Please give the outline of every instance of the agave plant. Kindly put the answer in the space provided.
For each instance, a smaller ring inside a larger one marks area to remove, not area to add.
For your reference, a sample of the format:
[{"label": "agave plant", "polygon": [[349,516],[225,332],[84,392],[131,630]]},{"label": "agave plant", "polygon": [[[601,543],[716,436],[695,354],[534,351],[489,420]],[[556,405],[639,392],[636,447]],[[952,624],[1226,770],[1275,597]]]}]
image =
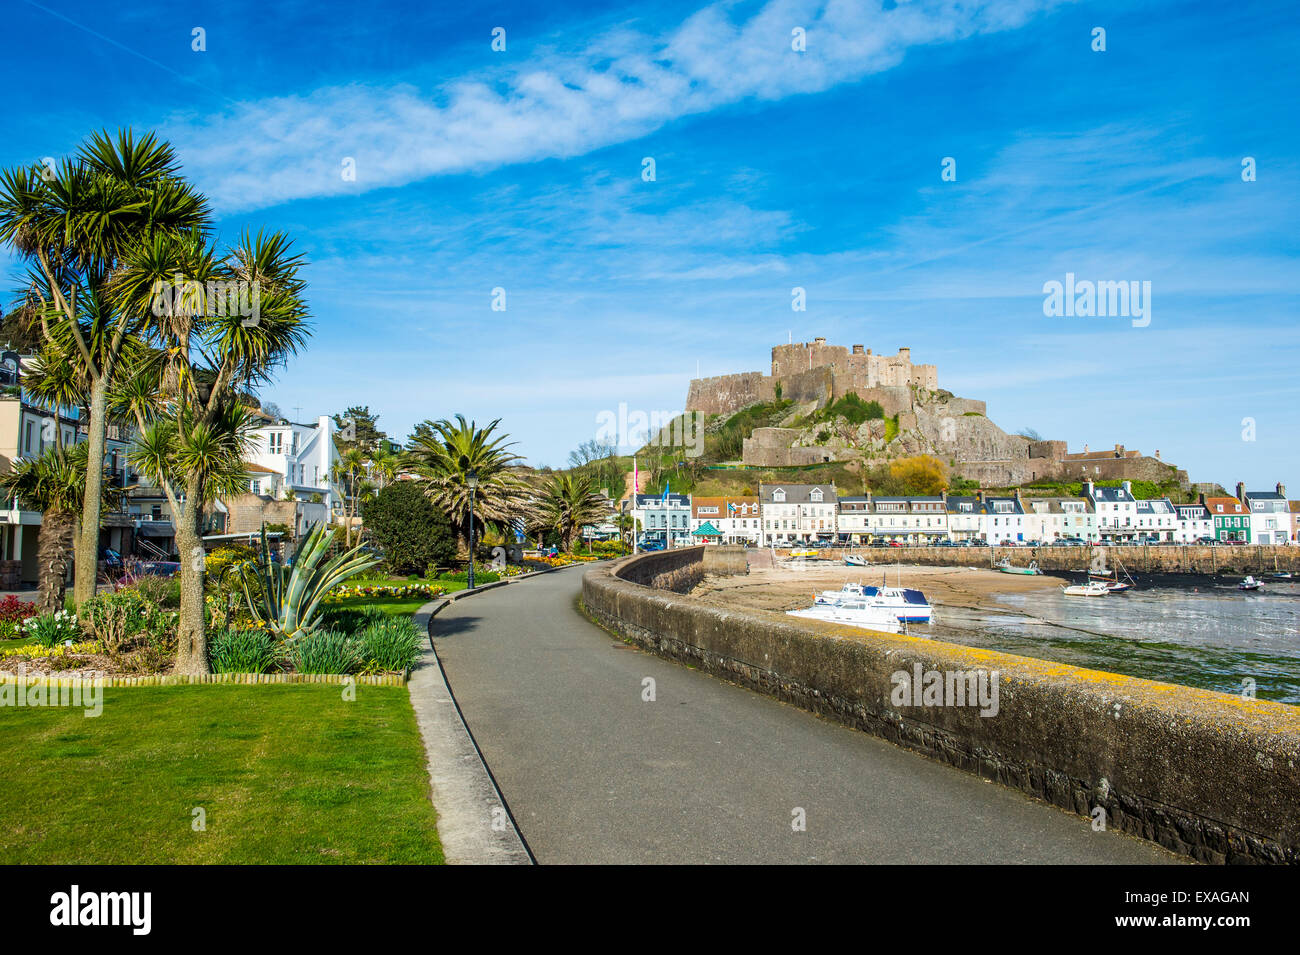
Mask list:
[{"label": "agave plant", "polygon": [[271,632],[286,641],[310,629],[323,598],[345,580],[376,565],[379,561],[356,547],[321,563],[332,541],[324,525],[314,526],[299,547],[290,567],[273,560],[263,526],[257,560],[246,566],[241,577],[241,583],[250,612],[257,619],[265,621]]}]

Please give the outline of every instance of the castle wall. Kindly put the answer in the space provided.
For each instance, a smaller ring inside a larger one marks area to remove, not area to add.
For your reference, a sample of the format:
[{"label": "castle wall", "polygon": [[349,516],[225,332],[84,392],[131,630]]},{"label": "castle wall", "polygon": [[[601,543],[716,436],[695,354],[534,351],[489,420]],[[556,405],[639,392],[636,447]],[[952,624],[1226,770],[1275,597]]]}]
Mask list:
[{"label": "castle wall", "polygon": [[774,381],[760,372],[747,372],[742,373],[691,380],[685,411],[696,411],[706,414],[717,414],[730,415],[749,405],[774,400]]}]

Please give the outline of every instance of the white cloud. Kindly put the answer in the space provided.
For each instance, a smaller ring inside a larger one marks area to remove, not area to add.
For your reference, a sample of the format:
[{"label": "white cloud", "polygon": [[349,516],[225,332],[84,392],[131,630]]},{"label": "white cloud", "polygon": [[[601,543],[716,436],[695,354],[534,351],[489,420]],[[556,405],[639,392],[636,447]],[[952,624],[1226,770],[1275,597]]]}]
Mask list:
[{"label": "white cloud", "polygon": [[[1063,0],[992,0],[984,3],[926,0],[884,8],[879,4],[772,0],[747,20],[731,22],[729,3],[704,7],[667,35],[656,37],[624,29],[605,33],[574,53],[549,51],[521,65],[500,53],[500,73],[461,76],[430,92],[408,84],[332,86],[304,94],[244,103],[206,121],[184,120],[166,129],[198,182],[224,211],[254,208],[298,198],[337,195],[407,183],[435,175],[485,169],[507,164],[579,155],[599,147],[639,138],[671,121],[751,99],[770,100],[821,90],[896,66],[910,48],[1017,27],[1035,13]],[[807,30],[807,52],[791,51],[791,30],[798,26]],[[344,157],[355,159],[356,181],[343,180]]]}]

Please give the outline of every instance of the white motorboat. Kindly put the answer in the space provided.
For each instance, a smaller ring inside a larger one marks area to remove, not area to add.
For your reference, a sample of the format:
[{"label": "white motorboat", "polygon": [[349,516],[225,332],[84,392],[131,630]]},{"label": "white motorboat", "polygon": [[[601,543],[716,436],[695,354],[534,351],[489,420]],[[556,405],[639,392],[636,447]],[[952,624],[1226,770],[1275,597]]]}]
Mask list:
[{"label": "white motorboat", "polygon": [[816,596],[814,606],[839,604],[849,600],[855,602],[864,598],[874,605],[891,611],[900,623],[930,623],[934,612],[921,591],[909,588],[882,586],[865,586],[859,583],[846,582],[839,591],[824,591]]},{"label": "white motorboat", "polygon": [[1238,589],[1245,591],[1260,590],[1261,583],[1251,575],[1247,575],[1238,585]]},{"label": "white motorboat", "polygon": [[864,567],[868,565],[868,561],[864,556],[852,554],[846,554],[844,560],[846,565],[856,567]]},{"label": "white motorboat", "polygon": [[856,598],[847,597],[835,602],[818,602],[806,609],[786,611],[791,615],[889,633],[901,633],[901,625],[898,618],[894,612],[871,602],[863,595]]},{"label": "white motorboat", "polygon": [[1090,581],[1085,584],[1076,584],[1063,587],[1061,592],[1066,596],[1073,596],[1096,597],[1109,595],[1111,591],[1109,587],[1101,583]]}]

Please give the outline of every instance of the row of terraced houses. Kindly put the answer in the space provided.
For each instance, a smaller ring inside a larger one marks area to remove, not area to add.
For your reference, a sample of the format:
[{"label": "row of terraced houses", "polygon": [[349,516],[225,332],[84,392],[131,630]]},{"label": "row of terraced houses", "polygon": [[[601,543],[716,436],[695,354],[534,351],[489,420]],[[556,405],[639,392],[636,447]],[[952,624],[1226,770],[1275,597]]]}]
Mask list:
[{"label": "row of terraced houses", "polygon": [[700,542],[783,546],[817,541],[840,544],[867,544],[879,541],[922,544],[950,541],[1002,545],[1078,540],[1086,542],[1191,544],[1213,542],[1270,545],[1290,544],[1300,540],[1300,501],[1288,501],[1283,484],[1268,491],[1249,491],[1239,483],[1236,497],[1202,496],[1195,504],[1175,504],[1167,498],[1138,499],[1129,481],[1107,488],[1085,481],[1080,497],[1047,497],[972,495],[890,496],[865,495],[841,496],[834,484],[760,484],[758,496],[697,497],[683,494],[636,494],[631,506],[641,540],[681,546]]}]

